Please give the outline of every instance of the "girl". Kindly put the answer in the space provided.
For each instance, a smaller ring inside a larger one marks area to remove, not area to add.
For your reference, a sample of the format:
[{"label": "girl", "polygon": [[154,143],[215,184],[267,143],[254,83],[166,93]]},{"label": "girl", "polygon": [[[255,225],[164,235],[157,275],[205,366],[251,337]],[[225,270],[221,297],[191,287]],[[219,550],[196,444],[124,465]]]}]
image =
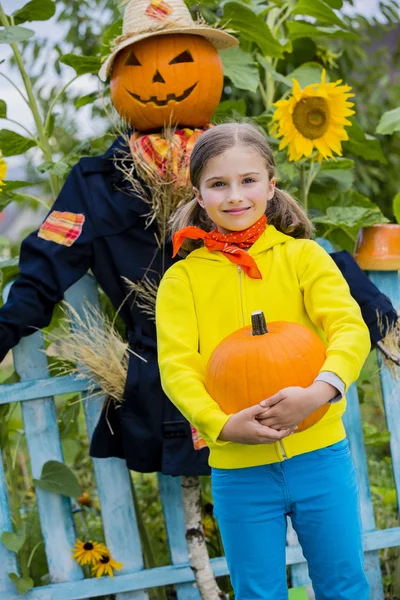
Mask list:
[{"label": "girl", "polygon": [[[345,409],[344,391],[356,380],[370,347],[368,330],[341,274],[327,253],[309,238],[312,230],[311,224],[293,198],[277,188],[273,156],[264,136],[251,124],[221,124],[205,132],[195,144],[190,163],[190,174],[196,198],[177,213],[173,240],[175,253],[186,239],[187,258],[173,265],[162,279],[157,300],[157,327],[159,362],[163,388],[171,400],[204,437],[209,447],[214,502],[236,600],[283,600],[288,598],[285,563],[286,517],[290,516],[305,555],[317,600],[368,600],[369,590],[363,569],[363,554],[356,478],[341,417]],[[210,355],[221,340],[240,327],[250,324],[250,314],[263,309],[267,321],[285,320],[302,324],[319,334],[326,344],[326,360],[316,380],[308,388],[288,387],[257,405],[233,414],[225,414],[207,392],[204,385],[205,366]],[[334,401],[322,420],[306,431],[292,435],[298,423],[320,406]]]}]

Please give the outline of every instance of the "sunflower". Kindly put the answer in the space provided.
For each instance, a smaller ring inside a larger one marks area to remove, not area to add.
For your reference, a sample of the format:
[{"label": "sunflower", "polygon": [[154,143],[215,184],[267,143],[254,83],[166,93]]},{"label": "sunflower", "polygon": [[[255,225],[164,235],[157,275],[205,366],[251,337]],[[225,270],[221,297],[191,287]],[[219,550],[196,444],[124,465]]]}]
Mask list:
[{"label": "sunflower", "polygon": [[99,562],[92,567],[92,574],[96,574],[96,577],[100,577],[105,574],[111,577],[115,576],[114,575],[114,569],[119,570],[123,567],[123,563],[118,562],[114,560],[108,552],[102,555]]},{"label": "sunflower", "polygon": [[341,85],[342,80],[326,84],[326,71],[322,70],[321,82],[309,85],[302,90],[298,81],[293,79],[292,95],[288,98],[280,100],[275,103],[276,108],[271,133],[281,140],[279,150],[288,147],[289,161],[297,161],[303,157],[310,157],[314,150],[318,150],[317,160],[333,158],[333,152],[342,157],[341,142],[349,139],[344,127],[352,123],[346,118],[356,113],[351,108],[355,104],[347,100],[355,95],[350,92],[352,88],[347,85]]},{"label": "sunflower", "polygon": [[84,564],[95,565],[102,559],[103,555],[108,554],[108,551],[105,545],[101,543],[90,541],[85,542],[78,539],[77,538],[74,548],[72,549],[73,557],[80,565],[86,565]]},{"label": "sunflower", "polygon": [[4,184],[4,180],[6,176],[7,172],[7,165],[3,160],[1,150],[0,153],[0,189]]}]

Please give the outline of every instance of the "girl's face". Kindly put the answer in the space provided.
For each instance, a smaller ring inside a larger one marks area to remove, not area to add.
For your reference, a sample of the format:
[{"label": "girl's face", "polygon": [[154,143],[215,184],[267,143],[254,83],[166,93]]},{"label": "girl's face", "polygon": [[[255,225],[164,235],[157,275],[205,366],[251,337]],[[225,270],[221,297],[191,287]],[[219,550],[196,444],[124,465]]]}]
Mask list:
[{"label": "girl's face", "polygon": [[215,224],[219,232],[226,233],[244,230],[258,221],[265,212],[267,203],[274,195],[276,178],[269,179],[268,173],[264,158],[250,147],[236,146],[213,158],[206,164],[200,179],[200,189],[194,188],[197,200],[206,211],[209,217]]}]

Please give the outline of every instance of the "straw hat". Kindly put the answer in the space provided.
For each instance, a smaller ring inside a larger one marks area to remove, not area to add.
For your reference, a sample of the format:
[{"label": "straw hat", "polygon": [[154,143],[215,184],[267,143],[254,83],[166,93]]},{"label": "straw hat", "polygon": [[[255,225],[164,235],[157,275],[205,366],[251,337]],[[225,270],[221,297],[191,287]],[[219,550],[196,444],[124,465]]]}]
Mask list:
[{"label": "straw hat", "polygon": [[124,15],[122,35],[114,40],[114,49],[104,62],[99,72],[99,76],[102,81],[106,80],[116,56],[123,48],[145,38],[160,35],[181,33],[198,35],[206,38],[218,49],[227,49],[235,46],[239,43],[233,36],[222,30],[200,23],[196,23],[193,19],[183,0],[128,0]]}]

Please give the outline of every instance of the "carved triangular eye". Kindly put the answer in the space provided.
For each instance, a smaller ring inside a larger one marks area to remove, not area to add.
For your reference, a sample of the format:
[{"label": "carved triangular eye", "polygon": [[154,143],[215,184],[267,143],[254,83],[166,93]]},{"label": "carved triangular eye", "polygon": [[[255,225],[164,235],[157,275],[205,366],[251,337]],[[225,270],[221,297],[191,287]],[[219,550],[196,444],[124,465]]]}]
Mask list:
[{"label": "carved triangular eye", "polygon": [[140,63],[132,49],[131,49],[125,62],[125,65],[128,66],[141,66],[141,63]]},{"label": "carved triangular eye", "polygon": [[174,64],[188,62],[194,62],[194,61],[191,54],[190,54],[189,50],[186,50],[180,54],[173,59],[171,60],[169,64]]}]

